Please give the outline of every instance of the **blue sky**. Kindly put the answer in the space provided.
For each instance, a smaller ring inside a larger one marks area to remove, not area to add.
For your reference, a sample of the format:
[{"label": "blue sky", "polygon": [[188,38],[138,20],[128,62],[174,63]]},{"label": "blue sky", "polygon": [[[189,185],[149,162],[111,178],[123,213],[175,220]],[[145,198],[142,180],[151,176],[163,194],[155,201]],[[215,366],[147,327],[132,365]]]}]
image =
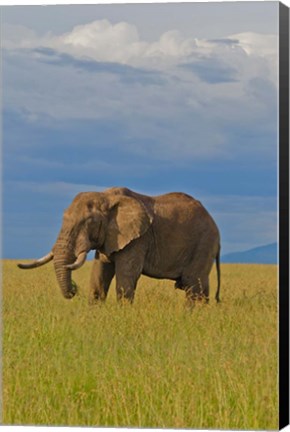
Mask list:
[{"label": "blue sky", "polygon": [[55,240],[61,223],[63,211],[78,192],[92,190],[100,191],[110,186],[124,186],[153,195],[173,191],[184,191],[201,200],[214,217],[221,231],[223,253],[242,250],[277,241],[277,92],[278,2],[247,2],[242,3],[202,3],[125,5],[4,7],[2,11],[3,108],[2,113],[3,135],[3,256],[7,258],[29,258],[47,254]]}]

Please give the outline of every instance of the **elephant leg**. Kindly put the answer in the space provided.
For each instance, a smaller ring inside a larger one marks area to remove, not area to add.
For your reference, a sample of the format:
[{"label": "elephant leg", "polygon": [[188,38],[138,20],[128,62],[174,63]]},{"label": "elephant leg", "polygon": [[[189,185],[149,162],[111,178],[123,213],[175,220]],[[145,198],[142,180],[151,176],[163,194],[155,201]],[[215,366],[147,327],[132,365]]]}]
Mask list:
[{"label": "elephant leg", "polygon": [[187,303],[194,305],[198,300],[209,304],[209,276],[214,260],[214,255],[210,249],[207,253],[207,257],[205,258],[204,244],[201,249],[196,251],[194,259],[190,266],[186,268],[182,276],[182,282],[185,287],[186,293]]},{"label": "elephant leg", "polygon": [[130,245],[127,248],[117,254],[115,258],[116,282],[116,290],[117,300],[120,301],[124,300],[130,302],[128,303],[133,303],[137,282],[142,272],[145,252],[142,249],[138,250],[138,248],[131,248]]},{"label": "elephant leg", "polygon": [[122,302],[126,302],[133,303],[134,299],[136,286],[137,284],[138,278],[134,279],[131,277],[129,283],[129,278],[125,278],[122,276],[117,279],[116,284],[116,290],[117,300]]},{"label": "elephant leg", "polygon": [[110,284],[114,276],[115,272],[115,267],[114,263],[108,262],[103,262],[100,258],[98,253],[96,253],[92,268],[90,284],[91,291],[90,294],[90,303],[94,303],[100,300],[103,301],[106,299]]},{"label": "elephant leg", "polygon": [[207,275],[205,276],[199,273],[195,273],[195,275],[191,275],[182,279],[183,285],[186,292],[186,298],[188,304],[193,306],[197,301],[202,302],[209,303],[209,276]]}]

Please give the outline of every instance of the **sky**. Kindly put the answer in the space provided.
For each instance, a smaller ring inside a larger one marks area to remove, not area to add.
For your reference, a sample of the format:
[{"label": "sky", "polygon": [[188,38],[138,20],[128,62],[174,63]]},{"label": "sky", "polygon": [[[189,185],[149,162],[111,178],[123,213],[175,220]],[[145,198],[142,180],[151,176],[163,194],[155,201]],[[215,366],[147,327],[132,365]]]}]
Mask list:
[{"label": "sky", "polygon": [[3,87],[2,110],[3,206],[3,258],[35,258],[47,254],[55,242],[61,224],[63,211],[79,191],[100,191],[113,186],[125,186],[142,193],[153,195],[174,191],[183,191],[200,200],[213,216],[221,232],[223,254],[277,242],[277,178],[278,2],[235,2],[231,3],[205,3],[38,6],[2,6],[2,61]]}]

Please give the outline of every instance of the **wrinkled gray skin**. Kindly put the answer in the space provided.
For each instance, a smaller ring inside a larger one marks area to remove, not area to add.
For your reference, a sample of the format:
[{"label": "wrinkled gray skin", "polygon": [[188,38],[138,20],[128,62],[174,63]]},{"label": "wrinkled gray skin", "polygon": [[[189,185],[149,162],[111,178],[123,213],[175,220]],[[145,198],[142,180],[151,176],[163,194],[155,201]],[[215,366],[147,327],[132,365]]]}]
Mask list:
[{"label": "wrinkled gray skin", "polygon": [[62,227],[52,251],[45,257],[30,264],[18,264],[22,268],[33,268],[44,264],[53,259],[57,280],[65,298],[72,298],[76,292],[76,287],[71,278],[71,268],[78,268],[84,263],[87,251],[96,250],[91,276],[91,301],[105,300],[112,279],[116,274],[116,285],[117,299],[127,299],[132,303],[137,282],[141,274],[156,278],[174,280],[176,288],[185,290],[188,301],[192,303],[197,299],[209,300],[209,276],[214,260],[216,260],[218,279],[218,287],[215,300],[219,301],[220,278],[219,256],[220,252],[220,238],[218,229],[212,218],[200,202],[183,193],[171,193],[154,197],[138,194],[125,188],[112,188],[102,192],[86,192],[78,194],[64,213]]}]

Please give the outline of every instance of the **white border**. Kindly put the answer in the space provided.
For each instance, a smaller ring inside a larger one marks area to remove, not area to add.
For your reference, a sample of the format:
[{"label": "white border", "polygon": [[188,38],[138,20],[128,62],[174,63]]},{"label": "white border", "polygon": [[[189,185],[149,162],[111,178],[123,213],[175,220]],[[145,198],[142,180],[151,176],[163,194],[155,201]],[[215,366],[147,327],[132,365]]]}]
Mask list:
[{"label": "white border", "polygon": [[[85,0],[82,4],[81,0],[47,0],[43,1],[37,0],[29,0],[24,1],[18,0],[1,0],[0,11],[2,6],[40,6],[73,5],[95,5],[132,4],[170,3],[220,3],[229,2],[233,3],[233,0],[186,0],[122,0]],[[65,432],[69,430],[76,432],[81,432],[85,431],[92,432],[100,432],[133,431],[152,432],[152,430],[159,432],[163,432],[167,429],[151,429],[121,428],[123,429],[115,428],[104,428],[100,427],[96,428],[88,427],[64,427],[42,426],[41,427],[42,432],[51,431],[60,431]],[[35,426],[9,426],[1,425],[1,429],[5,432],[12,432],[16,431],[23,432],[27,432],[39,430],[39,427]],[[290,8],[290,0],[284,0],[281,2]],[[254,0],[251,2],[268,2],[273,0]],[[288,426],[282,431],[290,432],[290,426]],[[178,429],[178,432],[188,432],[188,430]],[[249,3],[252,1],[246,0],[238,0],[239,2],[246,1]],[[200,432],[210,432],[205,429]],[[198,428],[193,431],[199,432]],[[278,0],[275,0],[278,4]],[[0,17],[0,23],[1,21],[1,15]],[[243,432],[247,432],[244,429]]]},{"label": "white border", "polygon": [[[21,6],[30,5],[40,5],[44,6],[49,5],[69,5],[73,4],[78,5],[85,5],[108,4],[118,4],[155,3],[196,3],[229,2],[233,2],[233,0],[197,0],[199,1],[191,0],[156,0],[158,1],[151,0],[111,0],[85,0],[82,4],[81,0],[47,0],[43,1],[37,0],[28,0],[24,1],[18,0],[1,0],[1,6],[17,5]],[[281,2],[290,7],[290,0],[284,0]],[[253,2],[268,2],[273,0],[254,0]],[[238,0],[238,2],[243,1],[251,2],[247,0]]]}]

